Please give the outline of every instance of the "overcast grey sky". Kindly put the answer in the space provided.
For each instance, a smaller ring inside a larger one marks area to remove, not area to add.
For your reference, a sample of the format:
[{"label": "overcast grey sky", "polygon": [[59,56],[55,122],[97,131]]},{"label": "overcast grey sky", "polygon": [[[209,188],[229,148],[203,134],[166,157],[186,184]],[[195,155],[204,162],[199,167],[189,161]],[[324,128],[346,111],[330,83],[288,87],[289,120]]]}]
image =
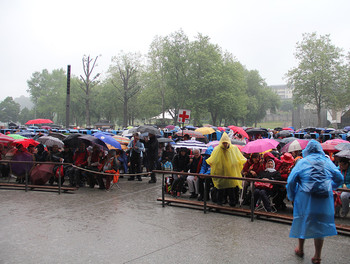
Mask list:
[{"label": "overcast grey sky", "polygon": [[350,43],[349,20],[350,0],[219,0],[215,1],[199,0],[179,0],[175,1],[159,0],[95,0],[0,0],[0,30],[1,34],[0,49],[0,80],[1,90],[0,101],[7,96],[17,97],[26,94],[27,81],[35,71],[50,70],[61,68],[66,69],[68,64],[72,65],[72,74],[79,76],[82,71],[82,58],[84,54],[94,56],[102,54],[96,71],[106,73],[112,57],[121,51],[147,53],[150,44],[156,35],[165,36],[182,28],[191,40],[198,32],[210,37],[211,41],[231,53],[249,70],[257,69],[269,85],[284,84],[283,78],[286,72],[296,64],[294,57],[296,43],[302,39],[302,33],[329,34],[333,44],[349,52]]}]

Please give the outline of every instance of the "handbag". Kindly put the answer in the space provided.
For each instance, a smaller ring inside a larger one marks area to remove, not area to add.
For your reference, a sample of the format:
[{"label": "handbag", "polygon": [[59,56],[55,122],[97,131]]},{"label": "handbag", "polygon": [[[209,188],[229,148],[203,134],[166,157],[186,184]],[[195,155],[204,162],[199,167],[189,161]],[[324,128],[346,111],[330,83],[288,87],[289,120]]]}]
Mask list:
[{"label": "handbag", "polygon": [[254,184],[255,188],[262,189],[272,190],[273,189],[273,185],[271,183],[263,182],[259,182],[258,181],[254,182]]}]

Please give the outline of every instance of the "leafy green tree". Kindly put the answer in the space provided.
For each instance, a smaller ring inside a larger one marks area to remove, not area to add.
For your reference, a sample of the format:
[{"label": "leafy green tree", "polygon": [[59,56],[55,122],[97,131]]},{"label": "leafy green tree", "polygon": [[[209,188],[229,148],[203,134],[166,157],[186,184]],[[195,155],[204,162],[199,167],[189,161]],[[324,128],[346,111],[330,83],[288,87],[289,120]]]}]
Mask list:
[{"label": "leafy green tree", "polygon": [[251,70],[246,72],[247,80],[247,84],[248,106],[247,104],[248,112],[246,116],[245,115],[245,120],[244,124],[252,124],[257,125],[258,121],[262,120],[266,115],[267,110],[271,110],[274,113],[279,106],[280,102],[278,95],[271,90],[267,85],[263,78],[260,76],[259,72],[255,70]]},{"label": "leafy green tree", "polygon": [[345,77],[345,66],[344,66],[342,50],[331,43],[329,35],[319,36],[315,33],[305,33],[301,42],[297,43],[295,56],[298,61],[298,66],[291,69],[287,74],[288,85],[293,87],[293,99],[296,104],[308,104],[316,107],[318,119],[318,125],[321,126],[321,107],[335,108],[344,107],[345,102],[341,100],[346,94],[346,89],[344,89]]},{"label": "leafy green tree", "polygon": [[29,120],[35,119],[34,114],[34,109],[29,110],[27,107],[25,107],[20,111],[19,116],[18,118],[20,123],[23,124],[24,124]]},{"label": "leafy green tree", "polygon": [[7,97],[1,102],[0,103],[0,121],[3,122],[8,122],[12,121],[13,122],[17,122],[20,110],[20,105],[14,101],[12,97]]}]

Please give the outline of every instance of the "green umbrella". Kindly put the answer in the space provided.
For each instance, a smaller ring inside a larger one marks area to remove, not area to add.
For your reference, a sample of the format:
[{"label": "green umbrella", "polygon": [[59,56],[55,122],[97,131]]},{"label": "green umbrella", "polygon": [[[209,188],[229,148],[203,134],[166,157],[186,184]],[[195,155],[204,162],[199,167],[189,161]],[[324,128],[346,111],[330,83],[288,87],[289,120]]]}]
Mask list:
[{"label": "green umbrella", "polygon": [[16,134],[8,134],[7,136],[11,137],[15,139],[25,139],[26,137]]}]

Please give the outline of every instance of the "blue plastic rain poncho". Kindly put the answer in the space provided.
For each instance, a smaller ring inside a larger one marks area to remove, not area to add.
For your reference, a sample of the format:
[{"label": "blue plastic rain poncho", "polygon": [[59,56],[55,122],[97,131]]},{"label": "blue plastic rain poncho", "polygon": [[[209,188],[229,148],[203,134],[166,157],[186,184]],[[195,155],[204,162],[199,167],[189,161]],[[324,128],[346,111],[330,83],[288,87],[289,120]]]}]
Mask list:
[{"label": "blue plastic rain poncho", "polygon": [[343,182],[343,178],[339,171],[330,159],[326,158],[319,141],[311,140],[303,152],[303,159],[299,160],[295,167],[292,170],[288,178],[287,191],[289,200],[294,201],[293,217],[293,221],[290,233],[290,237],[303,239],[312,238],[320,238],[337,234],[334,221],[334,202],[332,190],[337,188]]},{"label": "blue plastic rain poncho", "polygon": [[[237,146],[231,144],[231,141],[226,133],[224,132],[220,140],[219,145],[215,147],[210,157],[206,161],[211,167],[211,175],[224,176],[238,177],[242,177],[241,173],[244,164],[246,160],[240,151]],[[242,181],[238,180],[230,179],[226,179],[212,178],[215,188],[220,189],[233,188],[237,186],[242,190]],[[228,142],[228,148],[224,148],[223,142]]]}]

